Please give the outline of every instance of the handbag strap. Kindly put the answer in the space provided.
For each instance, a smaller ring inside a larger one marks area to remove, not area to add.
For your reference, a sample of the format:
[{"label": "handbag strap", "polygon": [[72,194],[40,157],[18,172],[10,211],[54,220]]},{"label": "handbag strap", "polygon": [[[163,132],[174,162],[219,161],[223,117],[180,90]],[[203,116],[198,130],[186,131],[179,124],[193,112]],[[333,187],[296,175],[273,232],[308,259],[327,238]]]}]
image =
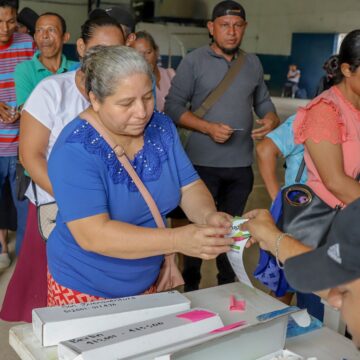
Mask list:
[{"label": "handbag strap", "polygon": [[154,218],[156,223],[159,228],[166,228],[165,224],[158,208],[153,198],[150,193],[137,174],[126,155],[126,154],[122,146],[118,144],[113,140],[111,136],[100,122],[87,113],[88,114],[81,114],[81,118],[85,119],[89,123],[93,126],[109,145],[112,149],[120,162],[128,173],[140,192],[148,206]]},{"label": "handbag strap", "polygon": [[229,69],[224,77],[220,83],[211,92],[196,111],[192,112],[197,116],[201,118],[207,113],[218,100],[225,92],[229,87],[242,67],[244,63],[246,53],[243,51],[241,49],[237,58],[231,65]]},{"label": "handbag strap", "polygon": [[303,157],[301,162],[295,179],[295,183],[299,183],[304,171],[306,165],[305,162],[304,157]]},{"label": "handbag strap", "polygon": [[[303,158],[300,165],[295,179],[295,183],[299,183],[304,171],[306,165],[305,163],[304,156]],[[360,180],[360,171],[355,178],[355,179],[358,183]]]}]

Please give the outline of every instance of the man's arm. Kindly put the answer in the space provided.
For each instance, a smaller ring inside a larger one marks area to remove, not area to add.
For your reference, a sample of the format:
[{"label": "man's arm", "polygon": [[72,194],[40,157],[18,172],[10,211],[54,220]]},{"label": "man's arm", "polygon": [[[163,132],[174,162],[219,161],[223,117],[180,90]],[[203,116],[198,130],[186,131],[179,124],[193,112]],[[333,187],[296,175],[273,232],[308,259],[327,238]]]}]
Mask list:
[{"label": "man's arm", "polygon": [[274,142],[269,138],[265,138],[257,144],[256,148],[257,162],[259,169],[261,175],[264,181],[267,190],[272,200],[274,200],[279,192],[280,186],[276,173],[277,158],[281,156],[281,152]]},{"label": "man's arm", "polygon": [[280,124],[280,120],[278,116],[274,105],[271,100],[269,92],[264,80],[264,74],[262,66],[259,59],[256,57],[257,62],[258,84],[255,90],[253,100],[253,105],[255,113],[257,114],[259,118],[256,122],[262,126],[252,131],[252,138],[255,140],[261,140],[266,135]]}]

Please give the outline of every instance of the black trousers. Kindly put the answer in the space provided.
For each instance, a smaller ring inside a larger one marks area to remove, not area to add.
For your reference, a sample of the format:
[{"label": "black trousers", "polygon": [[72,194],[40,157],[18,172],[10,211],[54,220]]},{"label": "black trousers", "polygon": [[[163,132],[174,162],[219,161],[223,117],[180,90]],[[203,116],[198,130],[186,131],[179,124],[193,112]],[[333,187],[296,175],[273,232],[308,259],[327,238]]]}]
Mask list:
[{"label": "black trousers", "polygon": [[13,202],[13,199],[11,193],[11,189],[10,184],[8,178],[6,178],[4,185],[0,191],[2,192],[0,195],[0,229],[7,229],[15,231],[17,227],[17,215],[16,208]]},{"label": "black trousers", "polygon": [[[248,198],[252,190],[254,179],[253,172],[251,166],[247,167],[227,168],[219,168],[199,166],[194,166],[203,182],[204,181],[215,200],[218,211],[226,212],[233,216],[238,215],[242,215]],[[185,291],[198,290],[201,278],[200,268],[201,270],[202,259],[186,256],[184,256],[184,264],[183,275],[185,282]],[[230,283],[235,281],[235,275],[227,258],[226,254],[221,254],[216,258],[216,262],[218,271],[217,279],[219,285]]]}]

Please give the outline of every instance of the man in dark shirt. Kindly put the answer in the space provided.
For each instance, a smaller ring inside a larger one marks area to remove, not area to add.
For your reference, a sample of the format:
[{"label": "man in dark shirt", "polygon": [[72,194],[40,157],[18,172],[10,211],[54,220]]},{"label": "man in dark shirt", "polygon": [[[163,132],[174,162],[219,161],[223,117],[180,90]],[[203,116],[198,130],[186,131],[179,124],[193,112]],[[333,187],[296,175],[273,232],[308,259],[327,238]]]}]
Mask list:
[{"label": "man in dark shirt", "polygon": [[[245,11],[241,5],[234,1],[222,1],[213,9],[212,20],[208,22],[209,33],[213,40],[211,44],[193,51],[184,58],[178,68],[165,104],[165,112],[180,126],[193,130],[186,145],[186,150],[201,178],[205,182],[216,201],[219,211],[224,211],[233,215],[241,215],[253,185],[253,174],[251,166],[253,159],[253,140],[261,139],[280,123],[263,78],[263,71],[260,61],[255,55],[246,54],[241,69],[226,91],[201,119],[194,114],[210,93],[221,81],[239,54],[239,49],[247,25]],[[201,260],[186,257],[184,263],[185,290],[190,291],[199,288]],[[217,258],[218,276],[218,283],[223,284],[235,281],[235,277],[225,254]],[[261,126],[253,131],[253,109],[260,118],[257,123]],[[190,111],[186,106],[190,102]]]}]

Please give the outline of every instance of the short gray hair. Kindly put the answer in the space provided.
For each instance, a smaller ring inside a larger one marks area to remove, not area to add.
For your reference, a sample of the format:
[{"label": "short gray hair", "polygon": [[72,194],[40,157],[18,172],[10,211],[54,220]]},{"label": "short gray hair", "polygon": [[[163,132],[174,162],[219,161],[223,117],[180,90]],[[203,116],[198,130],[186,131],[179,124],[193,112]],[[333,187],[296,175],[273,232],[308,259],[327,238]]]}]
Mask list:
[{"label": "short gray hair", "polygon": [[144,73],[152,80],[152,70],[146,60],[134,49],[124,46],[99,46],[101,45],[90,48],[82,59],[81,69],[85,75],[85,88],[87,95],[91,90],[101,103],[107,97],[115,93],[117,85],[120,81],[134,74],[140,73]]}]

